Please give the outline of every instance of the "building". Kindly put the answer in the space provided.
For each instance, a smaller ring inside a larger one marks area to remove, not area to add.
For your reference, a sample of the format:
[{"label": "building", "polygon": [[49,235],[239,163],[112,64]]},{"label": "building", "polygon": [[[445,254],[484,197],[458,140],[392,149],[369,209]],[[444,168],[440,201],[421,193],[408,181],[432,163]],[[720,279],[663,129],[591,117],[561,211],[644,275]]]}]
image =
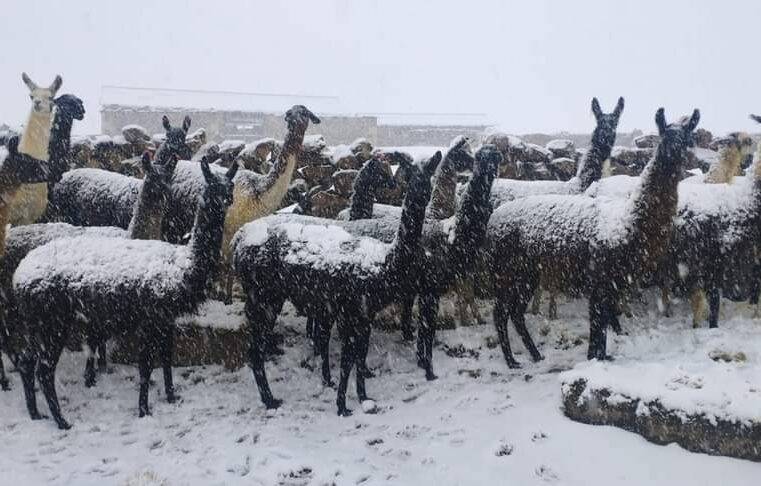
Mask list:
[{"label": "building", "polygon": [[154,89],[105,86],[102,91],[101,104],[101,128],[104,134],[119,135],[123,126],[130,124],[142,125],[151,133],[161,133],[161,117],[166,113],[176,124],[186,115],[191,115],[193,128],[205,128],[209,141],[242,140],[247,142],[268,137],[283,139],[286,129],[282,116],[286,109],[296,104],[306,105],[322,119],[320,125],[310,125],[308,133],[322,134],[329,145],[347,144],[359,138],[365,138],[378,146],[446,146],[455,136],[464,135],[478,139],[487,127],[483,114],[378,114],[368,113],[342,114],[338,97],[318,96]]}]

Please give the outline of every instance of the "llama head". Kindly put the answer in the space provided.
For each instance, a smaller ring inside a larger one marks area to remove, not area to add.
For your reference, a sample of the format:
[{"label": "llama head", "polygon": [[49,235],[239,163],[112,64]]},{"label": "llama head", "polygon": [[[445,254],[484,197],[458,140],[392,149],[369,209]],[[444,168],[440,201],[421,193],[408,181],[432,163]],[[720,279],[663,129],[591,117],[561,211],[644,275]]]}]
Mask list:
[{"label": "llama head", "polygon": [[690,117],[682,117],[678,122],[669,124],[666,121],[664,108],[659,108],[656,114],[655,119],[661,139],[658,151],[667,156],[678,156],[689,147],[694,147],[694,131],[700,119],[700,112],[696,108]]},{"label": "llama head", "polygon": [[369,187],[374,190],[377,189],[394,189],[396,186],[396,182],[389,163],[386,161],[378,157],[373,157],[366,161],[360,172],[366,173],[368,178]]},{"label": "llama head", "polygon": [[57,113],[61,113],[68,118],[75,120],[83,120],[86,112],[83,101],[76,96],[69,94],[64,94],[54,99],[54,105]]},{"label": "llama head", "polygon": [[191,124],[191,119],[189,116],[185,116],[181,127],[172,127],[168,118],[165,114],[162,118],[162,125],[166,132],[166,137],[165,144],[170,153],[176,154],[176,155],[184,160],[189,160],[192,156],[192,151],[186,142],[187,134]]},{"label": "llama head", "polygon": [[298,128],[305,131],[309,122],[316,124],[320,124],[320,119],[304,106],[302,105],[295,105],[285,113],[285,119],[288,126],[288,130],[292,131]]},{"label": "llama head", "polygon": [[145,151],[142,156],[141,163],[144,174],[144,188],[150,190],[155,196],[160,197],[167,201],[170,193],[171,183],[177,163],[177,155],[173,153],[165,163],[156,163],[151,161],[151,152]]},{"label": "llama head", "polygon": [[472,170],[474,165],[474,161],[471,144],[470,145],[471,140],[467,137],[463,136],[457,136],[450,144],[446,157],[447,161],[451,164],[455,171],[461,171]]},{"label": "llama head", "polygon": [[619,97],[617,104],[613,112],[608,114],[602,112],[599,102],[596,97],[592,99],[591,108],[596,120],[596,127],[592,136],[592,145],[598,147],[611,148],[615,142],[616,136],[616,131],[620,117],[624,108],[624,97]]},{"label": "llama head", "polygon": [[503,157],[496,145],[490,144],[485,144],[479,148],[475,155],[474,173],[474,177],[478,177],[482,176],[486,178],[490,184],[496,176],[498,166],[503,162]]},{"label": "llama head", "polygon": [[36,85],[29,77],[26,73],[22,73],[22,79],[30,91],[30,97],[32,101],[32,111],[39,113],[50,113],[52,109],[55,96],[62,84],[62,79],[60,75],[56,76],[52,84],[47,88],[43,88]]},{"label": "llama head", "polygon": [[224,175],[215,175],[210,169],[208,157],[204,156],[200,163],[203,176],[206,183],[202,199],[202,203],[206,209],[214,213],[220,213],[224,218],[224,211],[233,203],[233,193],[234,185],[233,181],[238,169],[238,164],[234,162]]}]

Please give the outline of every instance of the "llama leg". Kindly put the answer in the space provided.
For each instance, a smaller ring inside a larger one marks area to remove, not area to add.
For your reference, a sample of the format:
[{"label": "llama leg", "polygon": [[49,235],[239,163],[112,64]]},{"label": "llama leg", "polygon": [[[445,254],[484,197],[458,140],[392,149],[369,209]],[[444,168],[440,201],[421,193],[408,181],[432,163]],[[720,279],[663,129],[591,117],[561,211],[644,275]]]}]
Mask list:
[{"label": "llama leg", "polygon": [[544,359],[535,344],[527,329],[525,322],[525,311],[526,305],[524,304],[518,303],[518,305],[511,306],[510,313],[510,317],[516,330],[520,336],[526,348],[535,362],[540,361]]},{"label": "llama leg", "polygon": [[611,358],[606,354],[608,316],[612,307],[609,301],[611,298],[603,289],[593,289],[589,299],[590,337],[587,358],[592,359],[604,360]]},{"label": "llama leg", "polygon": [[355,343],[356,365],[357,369],[356,376],[356,387],[358,398],[361,403],[369,399],[366,392],[365,381],[366,377],[362,370],[367,368],[366,361],[369,349],[369,343],[371,332],[370,319],[360,317],[354,324],[356,325]]},{"label": "llama leg", "polygon": [[354,341],[346,328],[348,322],[341,322],[339,325],[339,330],[341,333],[342,346],[341,350],[340,373],[339,382],[337,392],[337,412],[339,416],[350,416],[353,412],[346,407],[346,393],[351,370],[356,360],[354,356]]},{"label": "llama leg", "polygon": [[159,352],[159,357],[162,366],[164,383],[166,398],[168,403],[174,403],[180,398],[176,395],[173,383],[173,372],[172,367],[174,347],[174,330],[171,328],[165,331],[166,334],[162,337]]},{"label": "llama leg", "polygon": [[148,399],[151,373],[152,373],[154,356],[152,346],[155,344],[144,338],[143,348],[140,353],[138,366],[139,368],[139,417],[143,417],[151,414],[148,403]]},{"label": "llama leg", "polygon": [[265,324],[261,330],[265,345],[264,349],[268,355],[272,356],[283,355],[284,351],[278,346],[278,339],[275,333],[275,327],[277,322],[277,318],[281,313],[284,302],[283,300],[278,300],[274,305],[265,307],[266,311],[263,316]]},{"label": "llama leg", "polygon": [[55,386],[55,372],[58,360],[62,351],[62,344],[52,343],[48,343],[49,347],[45,351],[45,353],[38,362],[37,375],[40,385],[49,407],[52,416],[60,430],[67,430],[72,427],[62,416],[59,402]]},{"label": "llama leg", "polygon": [[703,288],[697,285],[690,286],[688,297],[689,304],[692,312],[693,328],[699,328],[702,321],[708,318],[706,297]]},{"label": "llama leg", "polygon": [[709,328],[718,328],[718,324],[720,305],[720,288],[718,285],[714,285],[708,290],[709,308]]},{"label": "llama leg", "polygon": [[466,293],[467,291],[465,284],[465,280],[463,278],[457,277],[453,286],[455,297],[455,305],[460,326],[464,327],[470,325],[470,320],[468,310],[468,302]]},{"label": "llama leg", "polygon": [[96,382],[96,377],[95,364],[96,358],[95,354],[99,351],[99,340],[95,337],[93,333],[88,333],[86,340],[87,350],[86,366],[84,376],[85,382],[85,386],[89,388],[95,386]]},{"label": "llama leg", "polygon": [[435,338],[436,324],[438,316],[439,304],[438,296],[433,293],[428,293],[421,296],[419,303],[421,317],[420,321],[421,327],[418,333],[422,335],[423,348],[422,354],[418,356],[418,360],[423,362],[425,371],[426,378],[429,382],[438,378],[433,371],[432,358],[432,350]]},{"label": "llama leg", "polygon": [[277,408],[282,404],[282,400],[274,398],[269,386],[264,366],[265,344],[262,330],[266,325],[267,320],[266,313],[268,311],[264,306],[258,305],[248,296],[245,305],[245,311],[248,322],[250,344],[249,351],[249,364],[252,370],[260,395],[261,400],[267,409],[273,409]]},{"label": "llama leg", "polygon": [[415,294],[404,296],[401,303],[402,308],[401,311],[401,321],[400,323],[403,339],[410,342],[414,340],[414,334],[412,328],[412,314],[415,298]]},{"label": "llama leg", "polygon": [[532,315],[540,315],[540,310],[542,298],[543,290],[542,286],[538,286],[534,294],[531,306],[531,311],[530,311]]},{"label": "llama leg", "polygon": [[666,317],[672,317],[672,294],[670,286],[671,285],[665,284],[661,286],[661,298],[663,309],[663,315]]},{"label": "llama leg", "polygon": [[549,320],[557,320],[558,316],[557,315],[557,304],[556,300],[557,296],[557,292],[553,290],[549,290],[549,309],[548,316]]},{"label": "llama leg", "polygon": [[100,342],[97,347],[97,357],[98,373],[104,374],[108,372],[107,361],[107,339],[100,339]]},{"label": "llama leg", "polygon": [[10,390],[9,382],[6,375],[3,363],[2,351],[0,348],[0,388],[2,391],[6,391]]},{"label": "llama leg", "polygon": [[470,308],[473,316],[479,325],[483,325],[486,323],[482,316],[478,307],[475,290],[474,281],[472,276],[469,276],[465,283],[467,290],[467,304]]},{"label": "llama leg", "polygon": [[331,320],[323,316],[319,318],[315,318],[315,326],[314,330],[315,346],[321,358],[322,384],[327,387],[336,387],[332,379],[331,375],[329,355],[329,346],[331,330]]},{"label": "llama leg", "polygon": [[495,302],[493,314],[493,319],[505,360],[509,368],[513,369],[520,368],[520,364],[515,359],[512,353],[509,340],[508,327],[509,318],[506,305],[501,299],[497,298]]},{"label": "llama leg", "polygon": [[315,334],[315,319],[312,315],[307,316],[306,329],[306,335],[309,340],[313,341],[313,344],[316,345],[317,338]]},{"label": "llama leg", "polygon": [[30,350],[25,350],[18,358],[17,365],[22,381],[26,405],[31,419],[38,420],[46,418],[39,413],[36,400],[35,383],[35,373],[37,362],[36,358]]}]

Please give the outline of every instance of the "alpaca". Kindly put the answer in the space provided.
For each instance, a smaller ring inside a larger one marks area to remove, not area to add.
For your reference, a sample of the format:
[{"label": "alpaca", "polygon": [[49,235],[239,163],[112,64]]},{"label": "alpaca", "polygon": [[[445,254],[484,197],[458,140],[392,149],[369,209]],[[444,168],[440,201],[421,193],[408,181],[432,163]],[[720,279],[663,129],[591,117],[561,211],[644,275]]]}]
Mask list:
[{"label": "alpaca", "polygon": [[[165,165],[151,164],[150,155],[146,152],[141,159],[146,176],[138,197],[128,231],[113,227],[78,227],[63,223],[34,224],[11,228],[5,239],[7,250],[0,258],[0,351],[4,349],[1,342],[10,340],[10,334],[17,326],[10,322],[14,315],[14,303],[12,299],[12,276],[22,259],[34,249],[59,238],[80,236],[117,237],[135,239],[159,239],[161,218],[166,211],[166,204],[176,159],[173,155]],[[100,369],[105,368],[105,343],[100,343],[91,349],[92,353],[88,358],[85,376],[85,386],[91,386],[95,384],[94,361],[94,354],[98,353]],[[11,355],[12,361],[16,361],[13,349],[4,348]],[[0,386],[5,381],[5,388],[8,383],[0,376]],[[3,369],[0,365],[0,375]]]},{"label": "alpaca", "polygon": [[[366,237],[356,237],[331,224],[302,225],[277,216],[262,218],[241,228],[232,243],[235,270],[246,293],[246,313],[251,334],[250,362],[262,401],[267,408],[277,408],[281,402],[273,397],[265,375],[263,353],[263,332],[284,299],[290,300],[302,314],[315,316],[317,323],[336,322],[342,343],[341,371],[336,400],[338,414],[344,416],[352,414],[346,406],[346,392],[350,371],[356,364],[358,369],[364,364],[369,345],[370,324],[375,312],[414,290],[416,270],[422,255],[420,242],[425,212],[431,193],[431,177],[441,159],[441,153],[437,152],[431,159],[413,168],[408,191],[404,201],[401,220],[394,243],[388,244]],[[356,374],[357,393],[361,402],[367,400],[363,372]],[[331,374],[324,359],[323,376]],[[318,336],[329,336],[329,331],[320,329]]]},{"label": "alpaca", "polygon": [[624,108],[624,98],[620,97],[613,112],[609,114],[603,113],[596,97],[592,99],[591,109],[596,121],[596,126],[591,137],[591,144],[578,166],[576,176],[568,181],[521,181],[509,179],[497,179],[492,189],[492,201],[495,207],[509,201],[529,196],[549,194],[577,194],[583,192],[595,181],[602,177],[603,165],[610,156],[616,137],[616,131],[619,120]]},{"label": "alpaca", "polygon": [[51,173],[48,185],[48,196],[53,186],[60,180],[64,173],[75,166],[71,149],[71,133],[74,120],[83,120],[86,112],[82,100],[72,94],[64,94],[54,99],[55,110],[50,135],[50,141],[48,150],[51,168]]},{"label": "alpaca", "polygon": [[55,369],[67,336],[85,326],[88,338],[99,333],[113,335],[136,334],[140,342],[139,365],[140,384],[139,397],[139,416],[149,415],[148,390],[156,351],[164,369],[164,385],[168,402],[176,401],[171,368],[174,322],[179,315],[194,312],[204,296],[208,279],[218,263],[226,210],[232,203],[236,164],[223,176],[213,175],[205,158],[200,164],[207,185],[198,203],[198,210],[189,246],[179,246],[158,241],[126,240],[123,247],[115,248],[108,239],[83,237],[58,239],[32,251],[21,261],[13,277],[13,292],[25,330],[28,347],[18,360],[29,413],[32,419],[39,419],[34,388],[35,370],[52,415],[59,428],[67,430],[70,426],[61,413],[55,387]]},{"label": "alpaca", "polygon": [[[227,213],[223,237],[221,266],[224,279],[224,296],[227,303],[232,299],[232,283],[231,258],[229,244],[235,232],[247,222],[272,213],[279,208],[282,200],[287,191],[308,124],[320,122],[319,118],[302,105],[295,105],[286,112],[285,118],[288,129],[282,149],[277,160],[267,174],[263,176],[248,170],[239,171],[235,181],[235,196],[233,205]],[[182,163],[178,165],[173,187],[168,216],[164,225],[166,242],[181,242],[190,229],[194,212],[192,203],[202,186],[197,164]]]},{"label": "alpaca", "polygon": [[[19,152],[26,154],[39,160],[48,161],[52,114],[55,94],[60,89],[62,82],[61,76],[57,76],[49,88],[40,88],[30,79],[26,73],[22,73],[22,79],[29,89],[32,102],[32,107],[19,144]],[[37,221],[44,212],[47,206],[47,183],[42,183],[24,185],[19,188],[10,206],[10,213],[9,222],[14,225],[29,224]]]},{"label": "alpaca", "polygon": [[672,220],[677,208],[677,187],[681,171],[686,159],[686,147],[693,145],[693,132],[701,116],[697,109],[687,121],[667,125],[662,107],[655,116],[661,140],[654,156],[643,171],[638,189],[627,199],[590,198],[584,195],[566,196],[551,195],[530,197],[504,204],[495,211],[489,223],[488,234],[493,249],[492,268],[495,290],[494,321],[507,364],[512,368],[520,366],[511,353],[507,330],[508,319],[512,321],[535,362],[542,358],[525,326],[525,311],[532,294],[540,281],[550,282],[551,288],[575,294],[586,294],[589,298],[590,334],[587,358],[592,359],[609,359],[606,349],[606,326],[617,320],[615,307],[620,294],[654,265],[668,249]]},{"label": "alpaca", "polygon": [[[127,229],[143,182],[139,179],[100,169],[84,168],[67,171],[54,187],[50,197],[49,209],[44,220],[52,222],[64,222],[77,226],[114,226]],[[154,155],[159,165],[166,164],[173,153],[179,158],[189,158],[190,152],[185,139],[192,120],[186,116],[181,127],[172,127],[167,117],[163,116],[162,123],[166,131],[166,139]]]},{"label": "alpaca", "polygon": [[705,175],[703,179],[705,183],[719,184],[720,183],[730,183],[733,177],[738,174],[742,163],[745,158],[750,152],[753,143],[752,139],[748,134],[741,132],[733,132],[728,136],[726,141],[720,151],[720,159],[718,163],[711,166]]}]

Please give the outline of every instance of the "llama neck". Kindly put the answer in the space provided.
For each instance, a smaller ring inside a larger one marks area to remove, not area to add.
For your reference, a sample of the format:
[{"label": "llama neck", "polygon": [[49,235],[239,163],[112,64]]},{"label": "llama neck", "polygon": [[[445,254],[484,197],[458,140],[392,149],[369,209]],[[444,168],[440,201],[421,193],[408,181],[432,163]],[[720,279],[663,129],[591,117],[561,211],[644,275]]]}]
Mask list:
[{"label": "llama neck", "polygon": [[63,174],[69,167],[68,161],[71,147],[71,134],[73,123],[73,119],[62,111],[56,110],[50,133],[49,149],[49,153],[51,172],[51,180],[58,182]]},{"label": "llama neck", "polygon": [[374,189],[371,183],[372,178],[371,175],[372,170],[367,164],[359,173],[354,182],[349,211],[349,220],[368,219],[372,218],[374,195]]},{"label": "llama neck", "polygon": [[488,222],[493,210],[490,198],[491,187],[495,176],[495,171],[485,169],[475,174],[469,183],[457,211],[456,222],[454,230],[455,234],[449,253],[449,262],[453,271],[461,275],[473,268],[478,249],[483,246],[487,230]]},{"label": "llama neck", "polygon": [[19,144],[18,151],[39,160],[46,161],[50,158],[48,152],[50,137],[52,112],[31,112],[28,119]]},{"label": "llama neck", "polygon": [[610,157],[612,149],[612,143],[602,141],[596,130],[592,135],[591,146],[582,159],[577,172],[577,176],[580,181],[580,188],[583,193],[590,185],[602,177],[603,163]]},{"label": "llama neck", "polygon": [[448,155],[441,163],[437,170],[433,180],[433,189],[428,211],[429,216],[435,219],[439,220],[448,218],[454,215],[456,210],[456,188],[457,182],[456,178],[457,174],[453,162]]},{"label": "llama neck", "polygon": [[678,198],[677,190],[680,172],[686,157],[685,148],[667,149],[662,142],[658,148],[655,156],[642,172],[639,192],[631,201],[631,237],[630,242],[638,248],[643,258],[649,261],[658,257],[667,249],[670,238],[672,219],[676,213]]},{"label": "llama neck", "polygon": [[141,187],[128,228],[128,237],[131,239],[160,239],[163,216],[166,210],[167,202],[167,198],[161,193],[162,189],[153,181],[150,175],[146,175],[145,179]]},{"label": "llama neck", "polygon": [[208,202],[204,197],[199,203],[189,245],[191,253],[192,264],[188,280],[189,285],[195,294],[203,294],[207,288],[207,283],[212,277],[219,264],[225,214],[225,209],[218,204]]},{"label": "llama neck", "polygon": [[418,187],[410,186],[404,200],[399,227],[394,242],[394,247],[391,253],[391,259],[396,261],[401,265],[396,265],[396,268],[405,269],[402,271],[408,271],[408,265],[404,265],[411,263],[420,245],[420,240],[424,223],[427,203],[430,196],[430,188],[427,192]]},{"label": "llama neck", "polygon": [[[306,125],[298,125],[289,129],[284,141],[283,147],[276,161],[273,165],[268,173],[264,176],[263,192],[274,190],[279,186],[282,186],[284,194],[296,165],[297,158],[302,146],[306,129]],[[280,182],[285,182],[285,184],[277,184]]]}]

